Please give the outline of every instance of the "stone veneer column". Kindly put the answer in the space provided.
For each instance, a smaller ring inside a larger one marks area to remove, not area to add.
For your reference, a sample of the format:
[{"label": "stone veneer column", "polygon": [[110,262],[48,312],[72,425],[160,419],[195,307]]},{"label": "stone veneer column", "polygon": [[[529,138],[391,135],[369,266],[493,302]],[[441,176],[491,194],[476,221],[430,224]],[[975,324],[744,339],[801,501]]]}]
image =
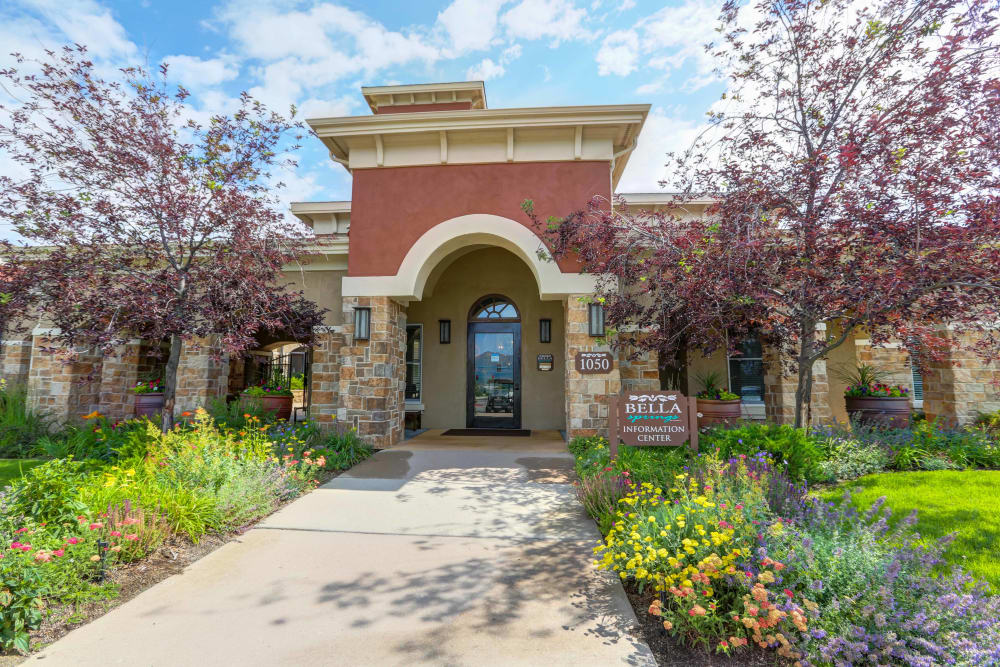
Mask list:
[{"label": "stone veneer column", "polygon": [[[795,424],[795,395],[798,381],[797,372],[789,373],[787,363],[781,358],[778,350],[765,345],[763,352],[764,361],[765,411],[767,420],[779,423]],[[821,358],[813,364],[813,381],[811,395],[811,421],[806,426],[829,422],[832,418],[826,360]],[[826,324],[817,324],[816,337],[825,336]]]},{"label": "stone veneer column", "polygon": [[[924,389],[924,411],[928,419],[938,418],[953,424],[964,425],[974,422],[978,414],[1000,410],[1000,366],[995,362],[985,365],[981,359],[968,349],[954,349],[943,360],[930,362],[921,371]],[[976,342],[976,335],[946,332],[944,336],[955,339],[965,348],[969,347]]]},{"label": "stone veneer column", "polygon": [[[376,448],[383,448],[399,442],[403,436],[405,409],[404,398],[405,382],[406,308],[388,297],[345,297],[343,301],[345,341],[340,358],[339,404],[337,420],[356,429],[359,435]],[[369,307],[371,311],[370,340],[354,340],[354,307]]]},{"label": "stone veneer column", "polygon": [[658,355],[657,351],[649,351],[639,352],[636,358],[630,360],[627,358],[637,351],[630,348],[620,352],[620,378],[623,391],[660,391],[660,385]]},{"label": "stone veneer column", "polygon": [[575,370],[575,357],[579,351],[610,351],[610,346],[597,344],[598,339],[588,334],[588,304],[585,300],[589,295],[568,295],[564,305],[565,324],[565,392],[567,437],[571,439],[578,436],[607,435],[608,421],[608,396],[620,394],[622,386],[620,365],[616,360],[614,369],[609,374],[595,375],[582,375]]},{"label": "stone veneer column", "polygon": [[184,411],[193,411],[200,407],[206,407],[211,400],[225,397],[228,389],[229,361],[227,356],[219,356],[216,336],[194,338],[183,343],[178,366],[175,406],[175,416]]},{"label": "stone veneer column", "polygon": [[310,376],[309,417],[323,428],[330,428],[336,421],[340,404],[341,354],[347,340],[342,327],[326,326],[314,327],[314,338]]},{"label": "stone veneer column", "polygon": [[142,352],[142,342],[137,340],[118,347],[112,355],[106,355],[103,360],[100,384],[100,412],[113,422],[134,416],[135,394],[129,389],[136,385],[142,372],[140,368],[140,359]]},{"label": "stone veneer column", "polygon": [[[82,416],[100,409],[100,384],[102,369],[102,356],[92,349],[81,349],[73,352],[60,348],[44,336],[48,332],[36,330],[33,340],[27,387],[29,403],[34,409],[43,411],[59,423],[78,421]],[[57,348],[54,352],[46,351]]]},{"label": "stone veneer column", "polygon": [[33,340],[31,334],[23,334],[4,339],[0,348],[0,378],[11,384],[27,384],[33,346]]}]

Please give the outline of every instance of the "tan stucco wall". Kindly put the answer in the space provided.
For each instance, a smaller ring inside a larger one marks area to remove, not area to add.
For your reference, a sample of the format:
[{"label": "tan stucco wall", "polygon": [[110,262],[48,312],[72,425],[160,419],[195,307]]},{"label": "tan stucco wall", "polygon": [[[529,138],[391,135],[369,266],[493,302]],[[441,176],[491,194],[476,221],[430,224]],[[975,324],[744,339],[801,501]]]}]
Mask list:
[{"label": "tan stucco wall", "polygon": [[[461,255],[435,279],[432,294],[421,301],[408,304],[407,324],[423,324],[425,345],[423,356],[423,403],[425,407],[421,425],[426,428],[461,428],[466,426],[466,375],[467,321],[469,310],[478,299],[489,294],[500,294],[511,298],[521,313],[521,373],[522,429],[564,429],[563,306],[561,301],[540,301],[536,282],[528,267],[510,252],[497,248],[483,248]],[[552,343],[539,343],[539,321],[542,317],[552,319]],[[452,343],[444,345],[439,343],[438,320],[451,319]],[[536,358],[541,353],[552,354],[555,360],[553,371],[537,371]]]},{"label": "tan stucco wall", "polygon": [[704,376],[716,371],[723,386],[728,387],[729,382],[728,373],[727,356],[725,348],[721,347],[713,352],[711,356],[705,356],[699,351],[688,352],[688,383],[687,396],[693,396],[704,388],[699,380],[699,376]]},{"label": "tan stucco wall", "polygon": [[304,271],[288,270],[283,274],[286,282],[291,284],[293,289],[300,289],[304,291],[306,297],[313,301],[322,308],[328,309],[324,316],[324,324],[328,326],[338,325],[343,323],[341,279],[347,274],[347,270],[332,270]]},{"label": "tan stucco wall", "polygon": [[[831,351],[827,357],[827,365],[831,416],[836,422],[846,423],[848,419],[844,394],[847,384],[838,375],[845,371],[849,372],[856,365],[857,361],[855,340],[858,332],[854,332],[839,346]],[[829,328],[829,336],[835,339],[841,335],[842,331],[838,323],[830,323]]]}]

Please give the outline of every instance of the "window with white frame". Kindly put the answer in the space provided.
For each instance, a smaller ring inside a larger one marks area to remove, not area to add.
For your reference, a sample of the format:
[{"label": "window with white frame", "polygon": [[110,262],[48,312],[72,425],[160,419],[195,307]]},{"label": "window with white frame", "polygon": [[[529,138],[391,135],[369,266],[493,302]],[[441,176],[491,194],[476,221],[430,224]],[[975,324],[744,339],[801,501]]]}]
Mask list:
[{"label": "window with white frame", "polygon": [[406,401],[420,401],[422,396],[422,324],[414,324],[406,326],[407,341],[405,361],[406,365],[405,396]]},{"label": "window with white frame", "polygon": [[912,395],[913,407],[918,408],[923,408],[924,389],[922,374],[918,366],[911,360]]}]

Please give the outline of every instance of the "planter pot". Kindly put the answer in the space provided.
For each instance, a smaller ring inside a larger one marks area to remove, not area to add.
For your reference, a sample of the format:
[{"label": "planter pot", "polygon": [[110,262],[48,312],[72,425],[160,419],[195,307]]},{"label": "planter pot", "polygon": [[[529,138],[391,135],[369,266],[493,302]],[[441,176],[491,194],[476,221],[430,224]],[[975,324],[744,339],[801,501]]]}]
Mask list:
[{"label": "planter pot", "polygon": [[712,400],[697,398],[697,410],[701,415],[698,419],[699,427],[711,426],[716,424],[733,423],[741,419],[742,413],[740,399],[728,400]]},{"label": "planter pot", "polygon": [[251,401],[259,401],[264,411],[274,413],[276,419],[287,420],[291,417],[293,396],[271,396],[267,395],[258,397],[250,397],[245,394],[241,396],[244,402]]},{"label": "planter pot", "polygon": [[884,427],[903,428],[910,426],[911,416],[911,410],[910,397],[846,397],[845,401],[847,414],[862,423]]},{"label": "planter pot", "polygon": [[155,417],[161,414],[164,403],[164,397],[163,393],[147,393],[143,394],[136,394],[135,399],[135,413],[136,417]]}]

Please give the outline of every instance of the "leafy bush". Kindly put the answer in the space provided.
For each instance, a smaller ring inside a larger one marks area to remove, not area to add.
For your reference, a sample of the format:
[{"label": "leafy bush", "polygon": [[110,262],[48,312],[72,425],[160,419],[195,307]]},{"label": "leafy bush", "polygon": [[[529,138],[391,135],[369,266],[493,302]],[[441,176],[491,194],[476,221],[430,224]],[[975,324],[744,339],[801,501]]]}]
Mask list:
[{"label": "leafy bush", "polygon": [[27,457],[35,442],[49,433],[49,419],[42,413],[31,409],[28,405],[26,387],[19,385],[7,385],[5,381],[0,381],[0,458],[23,458]]},{"label": "leafy bush", "polygon": [[726,459],[742,454],[750,456],[762,451],[767,453],[787,471],[787,475],[793,480],[813,482],[822,479],[818,464],[823,458],[819,440],[811,435],[806,429],[797,429],[787,425],[743,422],[735,428],[715,427],[700,437],[699,446],[706,451],[717,449],[721,458]]},{"label": "leafy bush", "polygon": [[254,425],[258,426],[263,423],[269,423],[274,422],[275,412],[263,410],[261,401],[250,396],[246,396],[242,399],[229,402],[223,399],[212,399],[207,408],[208,413],[219,427],[237,430],[245,429]]},{"label": "leafy bush", "polygon": [[632,481],[638,483],[645,481],[661,486],[670,486],[674,476],[692,461],[692,453],[688,447],[638,447],[620,446],[616,460],[611,460],[608,440],[599,436],[573,438],[569,445],[570,452],[574,454],[576,471],[581,480],[600,473],[607,468],[617,474],[629,473]]},{"label": "leafy bush", "polygon": [[823,443],[826,450],[825,459],[818,464],[819,476],[823,481],[833,482],[856,479],[865,475],[880,472],[886,469],[890,462],[889,456],[883,448],[875,444],[864,442],[846,437],[831,437]]},{"label": "leafy bush", "polygon": [[329,470],[346,470],[370,457],[374,453],[374,449],[360,437],[353,428],[345,432],[331,434],[321,446],[317,447],[313,453],[313,457],[321,457],[325,459],[324,467]]},{"label": "leafy bush", "polygon": [[20,480],[15,480],[5,498],[5,513],[0,518],[0,531],[14,523],[29,521],[57,526],[67,523],[75,525],[78,516],[87,510],[86,505],[78,498],[78,490],[84,483],[88,476],[82,463],[67,459],[57,459],[28,470]]}]

